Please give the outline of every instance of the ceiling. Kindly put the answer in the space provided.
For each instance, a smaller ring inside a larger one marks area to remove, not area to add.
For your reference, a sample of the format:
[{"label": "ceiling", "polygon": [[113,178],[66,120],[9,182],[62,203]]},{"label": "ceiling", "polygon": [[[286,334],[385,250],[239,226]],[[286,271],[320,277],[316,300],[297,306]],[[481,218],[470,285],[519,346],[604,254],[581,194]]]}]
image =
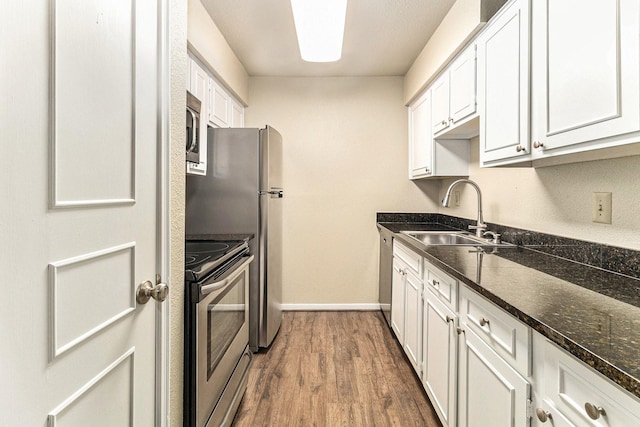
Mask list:
[{"label": "ceiling", "polygon": [[250,76],[401,76],[406,73],[452,5],[456,0],[348,0],[342,59],[333,63],[307,63],[300,58],[290,4],[289,0],[202,0],[203,4]]}]

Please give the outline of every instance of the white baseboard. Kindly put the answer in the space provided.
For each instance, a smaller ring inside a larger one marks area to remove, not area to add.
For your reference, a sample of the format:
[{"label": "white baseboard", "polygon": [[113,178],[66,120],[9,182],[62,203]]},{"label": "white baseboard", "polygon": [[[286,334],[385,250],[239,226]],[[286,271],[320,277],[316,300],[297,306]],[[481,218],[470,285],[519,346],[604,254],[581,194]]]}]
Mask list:
[{"label": "white baseboard", "polygon": [[285,311],[374,311],[380,309],[380,305],[377,303],[357,303],[353,304],[282,304],[282,310]]}]

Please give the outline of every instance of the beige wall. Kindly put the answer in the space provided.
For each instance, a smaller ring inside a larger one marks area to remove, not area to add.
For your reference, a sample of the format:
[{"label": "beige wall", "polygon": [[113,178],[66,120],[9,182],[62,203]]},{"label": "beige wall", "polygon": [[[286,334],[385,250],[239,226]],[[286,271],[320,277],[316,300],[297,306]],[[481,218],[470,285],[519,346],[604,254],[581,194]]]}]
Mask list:
[{"label": "beige wall", "polygon": [[378,235],[375,225],[376,211],[396,211],[417,212],[436,211],[437,183],[427,184],[424,192],[407,179],[407,113],[403,105],[402,78],[264,78],[250,79],[251,104],[246,111],[246,126],[261,127],[268,123],[282,134],[284,141],[284,197],[283,273],[284,277],[283,302],[302,304],[377,303]]},{"label": "beige wall", "polygon": [[235,95],[237,99],[245,105],[249,102],[248,93],[248,75],[245,69],[232,50],[202,4],[200,0],[188,0],[188,24],[187,39],[189,48],[230,91]]},{"label": "beige wall", "polygon": [[[594,242],[640,250],[640,192],[638,188],[638,172],[640,168],[640,156],[569,164],[542,168],[479,168],[479,155],[478,138],[472,140],[470,178],[478,183],[482,190],[484,217],[485,221]],[[599,224],[591,222],[593,192],[612,192],[613,206],[612,225]],[[440,208],[440,213],[476,219],[477,201],[474,189],[462,185],[461,203],[460,207]],[[440,190],[440,200],[449,185],[453,180],[444,180]]]},{"label": "beige wall", "polygon": [[170,237],[171,269],[169,301],[169,312],[170,316],[169,327],[169,426],[182,426],[183,400],[183,324],[184,302],[184,248],[185,174],[185,118],[186,98],[185,93],[187,74],[187,46],[186,42],[187,20],[187,3],[180,0],[171,0],[169,5],[170,9],[170,44],[171,78],[170,137],[171,141],[170,162]]}]

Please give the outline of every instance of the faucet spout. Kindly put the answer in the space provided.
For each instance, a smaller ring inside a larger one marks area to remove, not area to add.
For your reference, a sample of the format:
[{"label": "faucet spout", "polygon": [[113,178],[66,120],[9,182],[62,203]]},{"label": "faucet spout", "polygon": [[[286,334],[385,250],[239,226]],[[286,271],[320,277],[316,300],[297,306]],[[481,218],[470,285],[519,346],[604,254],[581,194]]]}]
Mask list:
[{"label": "faucet spout", "polygon": [[451,195],[453,188],[457,186],[458,184],[465,183],[470,185],[476,190],[477,194],[478,205],[477,222],[476,226],[469,226],[470,229],[476,230],[476,236],[483,237],[483,234],[487,227],[483,220],[482,203],[482,198],[481,191],[478,185],[472,180],[463,178],[455,181],[448,188],[442,201],[442,207],[449,207]]}]

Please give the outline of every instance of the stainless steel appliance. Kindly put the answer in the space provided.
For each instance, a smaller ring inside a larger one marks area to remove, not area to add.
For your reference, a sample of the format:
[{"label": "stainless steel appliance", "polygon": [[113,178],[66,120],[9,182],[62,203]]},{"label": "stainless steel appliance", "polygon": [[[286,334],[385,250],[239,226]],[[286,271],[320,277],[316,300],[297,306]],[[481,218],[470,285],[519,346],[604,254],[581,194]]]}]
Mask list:
[{"label": "stainless steel appliance", "polygon": [[393,235],[389,230],[379,227],[380,239],[379,272],[379,300],[380,308],[389,326],[391,326],[391,309],[392,287],[393,240]]},{"label": "stainless steel appliance", "polygon": [[200,149],[200,121],[201,103],[194,95],[187,91],[186,116],[186,159],[188,162],[199,163]]},{"label": "stainless steel appliance", "polygon": [[186,191],[186,234],[229,233],[252,233],[255,237],[250,244],[250,252],[256,256],[256,262],[250,267],[249,313],[249,342],[252,350],[257,351],[259,347],[269,347],[281,325],[282,266],[282,204],[283,200],[282,171],[282,136],[274,129],[268,126],[264,129],[250,128],[232,128],[210,129],[207,138],[209,144],[207,156],[208,172],[207,176],[188,176]]},{"label": "stainless steel appliance", "polygon": [[184,427],[209,427],[230,426],[247,386],[248,371],[252,360],[252,354],[248,346],[248,298],[249,266],[254,258],[249,252],[247,241],[225,241],[209,240],[210,236],[191,236],[185,243],[185,348],[184,371]]}]

